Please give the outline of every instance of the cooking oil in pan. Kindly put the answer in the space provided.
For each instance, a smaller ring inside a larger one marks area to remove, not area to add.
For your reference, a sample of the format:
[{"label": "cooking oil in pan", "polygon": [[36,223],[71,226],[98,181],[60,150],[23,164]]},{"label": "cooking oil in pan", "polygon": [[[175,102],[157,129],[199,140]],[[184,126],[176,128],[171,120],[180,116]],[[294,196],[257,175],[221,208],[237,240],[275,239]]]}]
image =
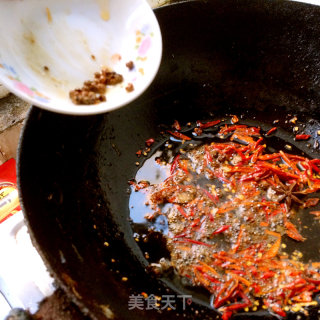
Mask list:
[{"label": "cooking oil in pan", "polygon": [[[161,214],[154,219],[146,219],[146,216],[152,215],[152,210],[148,202],[147,193],[143,190],[137,191],[136,192],[133,185],[129,203],[130,211],[130,215],[133,222],[132,226],[136,236],[141,236],[144,240],[141,245],[142,251],[147,253],[146,258],[151,263],[158,263],[160,258],[170,259],[170,253],[166,246],[166,237],[168,234],[168,223],[165,215]],[[217,133],[217,128],[211,128],[206,130],[199,136],[193,135],[192,140],[185,142],[181,145],[181,140],[171,137],[164,141],[160,147],[155,150],[151,157],[147,158],[137,172],[135,179],[136,182],[143,181],[148,181],[151,185],[163,182],[170,174],[170,165],[168,164],[177,154],[181,154],[200,145],[215,141],[220,142],[224,141]],[[294,204],[293,208],[296,212],[295,220],[302,228],[306,241],[297,243],[297,242],[288,238],[284,238],[283,245],[289,255],[294,254],[300,258],[302,262],[316,261],[320,251],[320,241],[318,241],[318,236],[319,222],[314,220],[312,216],[305,213],[298,205]],[[273,153],[282,150],[297,155],[309,156],[314,154],[304,147],[292,140],[288,141],[292,136],[292,132],[279,129],[276,133],[271,136],[264,136],[267,142],[268,146],[265,153]],[[210,306],[210,295],[200,288],[192,288],[173,272],[171,274],[166,273],[165,278],[169,281],[179,290],[194,294],[197,300],[203,305]],[[161,212],[166,212],[170,208],[171,204],[166,204],[161,207]],[[255,120],[253,126],[259,126],[260,124]],[[185,134],[191,135],[192,128]],[[230,137],[225,136],[225,141]],[[254,313],[258,316],[262,313]],[[201,184],[201,180],[196,182]],[[262,122],[261,127],[265,126]],[[265,316],[264,312],[261,316]],[[250,120],[249,123],[244,123],[250,125]],[[317,210],[317,207],[312,209]]]}]

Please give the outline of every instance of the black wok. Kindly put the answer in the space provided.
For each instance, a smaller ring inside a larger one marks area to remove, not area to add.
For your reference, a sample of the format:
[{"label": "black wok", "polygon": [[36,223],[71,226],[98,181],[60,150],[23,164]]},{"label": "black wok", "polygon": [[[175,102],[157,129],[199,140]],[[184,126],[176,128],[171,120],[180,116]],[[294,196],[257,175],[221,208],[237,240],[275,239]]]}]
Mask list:
[{"label": "black wok", "polygon": [[[144,146],[144,140],[155,137],[154,150],[168,138],[160,134],[176,119],[185,124],[190,121],[211,119],[212,115],[238,114],[244,123],[259,124],[265,130],[273,126],[272,120],[279,119],[278,141],[288,141],[307,154],[319,157],[319,149],[307,146],[305,142],[293,142],[291,128],[286,120],[295,115],[305,124],[304,133],[311,133],[314,139],[319,139],[315,133],[320,127],[320,7],[283,1],[233,0],[214,0],[185,2],[156,9],[163,36],[164,53],[159,73],[150,88],[137,100],[126,107],[108,114],[86,117],[75,117],[51,113],[34,107],[29,112],[21,137],[18,158],[18,177],[21,202],[33,241],[58,283],[83,311],[94,319],[156,319],[215,318],[215,312],[208,307],[208,300],[195,297],[191,305],[184,306],[177,300],[176,310],[128,310],[129,295],[144,293],[159,295],[184,293],[178,284],[166,279],[155,279],[145,271],[148,263],[134,238],[129,216],[127,181],[135,176],[137,158],[135,152]],[[310,241],[300,247],[310,259],[319,260],[319,233],[311,228],[308,237]],[[154,259],[162,257],[161,246],[154,251]],[[318,317],[311,311],[310,320]],[[248,314],[238,318],[248,319]],[[158,245],[156,240],[150,247]],[[265,318],[273,317],[264,313]]]}]

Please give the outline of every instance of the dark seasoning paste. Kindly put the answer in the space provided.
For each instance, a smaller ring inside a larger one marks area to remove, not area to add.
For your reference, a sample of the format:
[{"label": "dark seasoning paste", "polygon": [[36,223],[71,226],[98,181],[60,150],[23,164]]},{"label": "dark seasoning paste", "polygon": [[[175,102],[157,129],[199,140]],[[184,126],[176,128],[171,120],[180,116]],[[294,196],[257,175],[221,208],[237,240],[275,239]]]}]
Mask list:
[{"label": "dark seasoning paste", "polygon": [[[319,219],[320,212],[315,209],[319,201],[317,193],[320,189],[320,159],[311,159],[300,154],[288,153],[291,145],[283,145],[279,148],[268,144],[279,129],[275,127],[263,132],[260,127],[241,124],[236,115],[203,123],[198,120],[192,131],[182,133],[180,124],[175,120],[172,130],[166,131],[171,137],[163,148],[146,161],[131,184],[132,192],[130,202],[131,217],[136,224],[144,223],[150,231],[158,231],[163,233],[170,256],[151,263],[149,270],[158,275],[170,268],[189,286],[205,288],[211,296],[211,306],[220,312],[223,320],[227,320],[235,313],[262,310],[267,310],[279,317],[286,317],[288,312],[308,314],[308,308],[319,305],[314,296],[320,291],[320,262],[303,261],[303,254],[297,250],[287,253],[285,244],[291,241],[294,245],[306,241],[301,216],[306,215]],[[294,136],[296,140],[308,140],[311,136],[302,133]],[[147,180],[145,174],[153,170],[155,175]],[[205,136],[203,140],[196,140],[197,136]],[[139,157],[143,151],[137,151]]]},{"label": "dark seasoning paste", "polygon": [[[92,105],[107,101],[106,95],[108,86],[114,86],[123,82],[124,80],[122,75],[108,69],[108,68],[104,68],[99,72],[94,73],[94,80],[88,80],[84,82],[82,87],[74,89],[69,92],[69,97],[75,105]],[[134,87],[132,83],[128,83],[125,89],[128,93],[134,91]],[[130,61],[126,63],[126,67],[131,71],[135,68],[134,63]],[[95,56],[91,56],[95,61]],[[43,68],[48,68],[47,66]]]}]

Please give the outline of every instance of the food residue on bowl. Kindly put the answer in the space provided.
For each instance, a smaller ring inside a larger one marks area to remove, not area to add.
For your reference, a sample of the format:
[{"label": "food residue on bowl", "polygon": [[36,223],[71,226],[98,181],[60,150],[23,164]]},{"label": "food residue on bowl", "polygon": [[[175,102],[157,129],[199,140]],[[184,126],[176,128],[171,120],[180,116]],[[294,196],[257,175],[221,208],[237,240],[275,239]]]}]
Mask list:
[{"label": "food residue on bowl", "polygon": [[125,89],[126,89],[127,92],[131,92],[134,91],[134,87],[132,83],[128,83]]},{"label": "food residue on bowl", "polygon": [[82,88],[77,89],[70,91],[69,95],[73,103],[79,105],[81,104],[86,105],[90,105],[95,104],[106,101],[106,90],[108,85],[115,85],[123,82],[123,76],[113,71],[106,69],[104,69],[100,72],[96,72],[94,75],[94,80],[85,81]]},{"label": "food residue on bowl", "polygon": [[53,19],[52,18],[51,10],[47,7],[46,8],[46,14],[48,23],[52,23]]},{"label": "food residue on bowl", "polygon": [[[99,103],[106,101],[106,96],[107,86],[113,86],[122,83],[124,79],[122,75],[108,69],[109,68],[105,68],[100,72],[96,72],[94,75],[94,80],[89,80],[84,82],[82,88],[78,88],[70,91],[69,96],[73,103],[77,105],[91,105]],[[125,90],[129,93],[134,91],[134,85],[131,83],[127,83]],[[126,67],[131,71],[135,68],[133,61],[126,62]],[[44,66],[44,71],[49,71],[48,67]],[[91,59],[95,60],[95,56],[91,55]]]},{"label": "food residue on bowl", "polygon": [[133,70],[134,69],[134,65],[133,61],[130,61],[126,63],[126,67],[130,70]]},{"label": "food residue on bowl", "polygon": [[110,18],[109,1],[110,0],[97,0],[99,7],[100,13],[100,17],[103,19],[101,20],[108,21]]}]

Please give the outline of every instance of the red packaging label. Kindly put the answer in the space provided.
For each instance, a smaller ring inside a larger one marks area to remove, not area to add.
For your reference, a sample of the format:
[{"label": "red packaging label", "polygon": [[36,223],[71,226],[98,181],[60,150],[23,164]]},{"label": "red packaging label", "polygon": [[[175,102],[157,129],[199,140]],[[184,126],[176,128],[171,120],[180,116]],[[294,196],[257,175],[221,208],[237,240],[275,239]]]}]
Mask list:
[{"label": "red packaging label", "polygon": [[15,159],[11,159],[6,162],[0,166],[0,223],[1,223],[14,214],[20,210],[18,191],[17,187],[16,168],[16,163]]}]

